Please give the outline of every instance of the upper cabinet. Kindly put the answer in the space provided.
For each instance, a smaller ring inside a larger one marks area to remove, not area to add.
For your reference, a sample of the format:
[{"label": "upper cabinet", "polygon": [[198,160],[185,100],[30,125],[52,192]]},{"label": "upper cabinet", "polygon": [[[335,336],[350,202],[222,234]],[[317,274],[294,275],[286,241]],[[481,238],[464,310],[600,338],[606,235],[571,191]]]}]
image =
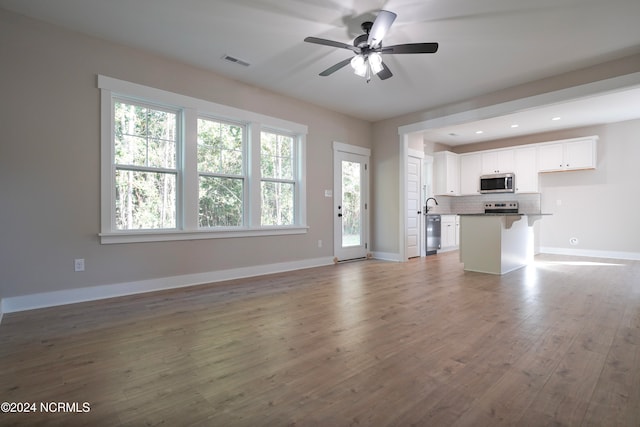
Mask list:
[{"label": "upper cabinet", "polygon": [[597,137],[593,137],[579,138],[543,144],[538,145],[538,172],[544,172],[565,171],[583,169],[596,169]]},{"label": "upper cabinet", "polygon": [[435,195],[460,195],[460,177],[459,156],[458,154],[446,151],[434,153],[434,191]]},{"label": "upper cabinet", "polygon": [[434,153],[434,194],[439,195],[479,195],[479,179],[481,175],[488,174],[513,172],[515,176],[515,191],[519,193],[539,193],[539,173],[545,172],[565,171],[596,168],[596,157],[598,136],[589,136],[580,138],[510,147],[506,148],[460,154],[445,151]]},{"label": "upper cabinet", "polygon": [[460,195],[472,195],[479,194],[479,180],[482,173],[482,157],[481,153],[469,153],[465,154],[461,154],[459,158],[460,162]]},{"label": "upper cabinet", "polygon": [[537,161],[537,151],[536,147],[523,147],[514,149],[514,168],[516,192],[523,193],[535,193],[539,191]]},{"label": "upper cabinet", "polygon": [[514,171],[514,149],[504,149],[506,150],[487,151],[482,153],[482,174],[510,173]]}]

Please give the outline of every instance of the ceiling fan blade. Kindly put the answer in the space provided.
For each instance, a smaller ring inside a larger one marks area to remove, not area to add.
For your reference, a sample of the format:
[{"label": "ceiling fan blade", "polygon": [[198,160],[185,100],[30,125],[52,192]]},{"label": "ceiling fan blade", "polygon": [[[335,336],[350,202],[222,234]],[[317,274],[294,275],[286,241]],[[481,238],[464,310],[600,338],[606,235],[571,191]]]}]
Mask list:
[{"label": "ceiling fan blade", "polygon": [[306,42],[318,44],[328,46],[334,47],[341,48],[353,51],[356,53],[360,53],[361,52],[360,48],[347,44],[340,42],[325,39],[314,37],[307,37],[303,40]]},{"label": "ceiling fan blade", "polygon": [[328,76],[332,74],[345,66],[350,63],[352,58],[348,58],[330,67],[319,74],[321,76]]},{"label": "ceiling fan blade", "polygon": [[367,43],[369,47],[373,48],[379,45],[394,21],[397,16],[395,13],[384,10],[381,10],[377,16],[370,31]]},{"label": "ceiling fan blade", "polygon": [[385,80],[393,76],[392,72],[390,70],[383,61],[382,64],[383,69],[376,75],[382,80]]},{"label": "ceiling fan blade", "polygon": [[435,42],[431,43],[417,43],[403,44],[391,46],[385,46],[380,49],[380,53],[391,54],[410,54],[429,53],[433,53],[437,52],[438,48],[438,43]]}]

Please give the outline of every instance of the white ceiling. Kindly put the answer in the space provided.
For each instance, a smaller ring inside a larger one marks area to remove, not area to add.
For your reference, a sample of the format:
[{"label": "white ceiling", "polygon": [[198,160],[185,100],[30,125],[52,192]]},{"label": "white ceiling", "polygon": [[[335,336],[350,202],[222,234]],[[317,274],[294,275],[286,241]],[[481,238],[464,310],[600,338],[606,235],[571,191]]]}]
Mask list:
[{"label": "white ceiling", "polygon": [[[491,92],[635,54],[640,52],[640,1],[636,0],[350,0],[0,0],[0,7],[97,37],[143,49],[224,75],[246,83],[304,100],[356,117],[374,121],[460,102]],[[471,124],[432,130],[428,136],[432,140],[453,145],[508,136],[607,121],[617,121],[640,117],[640,92],[635,88],[629,93],[607,94],[604,98],[594,97],[575,103],[559,104]],[[348,66],[328,77],[319,77],[318,73],[351,55],[350,51],[302,42],[307,35],[349,43],[361,33],[360,23],[373,19],[379,9],[393,10],[398,16],[384,41],[384,45],[438,41],[441,49],[435,54],[409,55],[385,55],[384,60],[395,76],[384,81],[375,78],[369,83],[352,73]],[[223,60],[225,53],[251,64],[246,67]],[[561,116],[561,120],[551,123],[550,116]]]},{"label": "white ceiling", "polygon": [[477,120],[450,126],[441,126],[423,131],[423,137],[426,141],[437,142],[452,146],[533,134],[543,132],[625,121],[640,118],[640,87],[633,87],[627,89],[608,92],[592,96],[588,96],[569,101],[556,103],[503,115],[483,120]]}]

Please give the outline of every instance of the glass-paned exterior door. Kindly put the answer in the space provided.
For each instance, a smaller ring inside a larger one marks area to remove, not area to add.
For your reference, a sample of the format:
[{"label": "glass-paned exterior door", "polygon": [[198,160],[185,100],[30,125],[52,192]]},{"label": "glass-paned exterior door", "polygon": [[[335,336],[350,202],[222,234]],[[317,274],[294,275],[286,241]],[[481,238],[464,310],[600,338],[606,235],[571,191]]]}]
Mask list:
[{"label": "glass-paned exterior door", "polygon": [[343,260],[361,258],[366,257],[368,248],[367,239],[367,184],[368,180],[367,157],[353,153],[335,152],[336,175],[334,179],[335,195],[335,216],[334,233],[335,245],[334,250],[337,260]]}]

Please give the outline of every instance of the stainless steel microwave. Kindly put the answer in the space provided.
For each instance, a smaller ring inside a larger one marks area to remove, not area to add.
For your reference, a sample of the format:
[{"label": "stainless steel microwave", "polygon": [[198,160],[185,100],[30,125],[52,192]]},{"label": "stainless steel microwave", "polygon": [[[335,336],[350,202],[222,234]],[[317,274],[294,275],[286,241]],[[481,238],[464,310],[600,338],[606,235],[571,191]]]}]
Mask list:
[{"label": "stainless steel microwave", "polygon": [[499,174],[483,175],[480,178],[480,193],[511,193],[515,192],[515,175],[512,173],[503,173]]}]

